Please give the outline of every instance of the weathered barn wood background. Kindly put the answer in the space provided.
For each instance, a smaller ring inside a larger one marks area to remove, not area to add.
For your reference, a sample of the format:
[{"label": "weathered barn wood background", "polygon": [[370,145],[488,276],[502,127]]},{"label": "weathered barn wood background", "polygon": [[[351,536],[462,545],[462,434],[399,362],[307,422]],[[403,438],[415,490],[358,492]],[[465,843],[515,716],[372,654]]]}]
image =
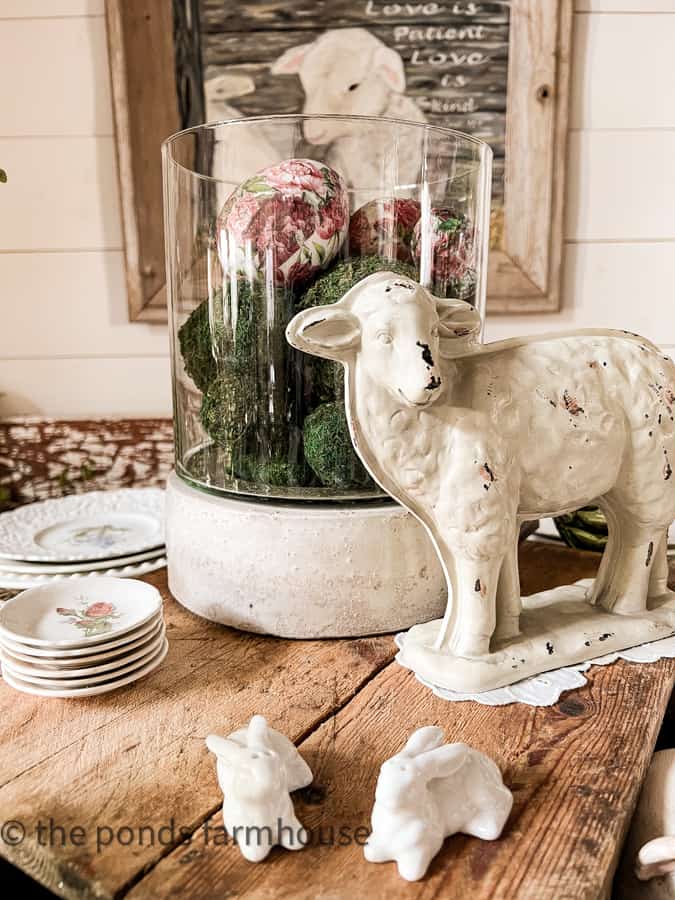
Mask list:
[{"label": "weathered barn wood background", "polygon": [[503,184],[510,3],[506,0],[483,2],[392,2],[380,0],[248,0],[234,4],[221,0],[198,0],[204,75],[206,80],[224,72],[251,77],[256,90],[227,101],[244,115],[301,112],[305,97],[298,77],[271,75],[270,66],[286,49],[312,40],[328,29],[363,26],[400,54],[405,64],[408,95],[414,98],[429,122],[468,132],[489,142],[495,153],[493,197],[498,204],[503,198]]}]

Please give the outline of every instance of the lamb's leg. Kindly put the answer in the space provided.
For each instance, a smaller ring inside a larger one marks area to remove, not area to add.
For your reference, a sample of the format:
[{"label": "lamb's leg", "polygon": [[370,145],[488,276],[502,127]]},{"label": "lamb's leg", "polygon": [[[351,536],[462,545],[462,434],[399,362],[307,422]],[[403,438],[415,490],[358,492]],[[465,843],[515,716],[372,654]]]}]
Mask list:
[{"label": "lamb's leg", "polygon": [[454,557],[454,576],[452,580],[453,598],[453,614],[442,645],[454,655],[468,657],[482,656],[489,653],[490,641],[495,629],[496,621],[496,597],[498,580],[503,557],[487,559],[469,559]]},{"label": "lamb's leg", "polygon": [[663,527],[643,526],[632,521],[630,515],[625,515],[620,518],[619,527],[621,533],[620,552],[617,552],[612,571],[608,573],[607,588],[597,595],[598,602],[606,610],[614,613],[626,615],[639,614],[646,609],[650,578],[655,552],[663,538]]},{"label": "lamb's leg", "polygon": [[589,603],[600,606],[602,597],[606,591],[610,577],[615,568],[620,546],[619,536],[620,532],[617,516],[608,501],[603,498],[598,501],[598,505],[604,514],[607,522],[608,532],[608,538],[593,585]]},{"label": "lamb's leg", "polygon": [[520,595],[520,587],[518,561],[518,532],[512,540],[510,548],[505,555],[499,575],[496,598],[496,627],[493,637],[493,643],[510,639],[516,637],[520,634],[520,615],[522,611],[522,603]]},{"label": "lamb's leg", "polygon": [[655,599],[669,593],[668,584],[668,577],[669,573],[667,555],[667,543],[668,533],[666,529],[654,553],[654,558],[651,569],[649,580],[648,595],[649,599]]}]

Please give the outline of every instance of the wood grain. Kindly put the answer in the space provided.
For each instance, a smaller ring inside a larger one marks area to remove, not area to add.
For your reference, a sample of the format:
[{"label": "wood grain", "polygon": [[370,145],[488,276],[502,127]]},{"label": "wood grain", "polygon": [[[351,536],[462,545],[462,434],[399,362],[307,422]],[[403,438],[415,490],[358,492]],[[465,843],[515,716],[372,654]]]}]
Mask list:
[{"label": "wood grain", "polygon": [[[203,741],[209,731],[228,733],[258,711],[297,741],[346,701],[394,655],[393,641],[387,637],[348,641],[286,642],[237,632],[207,623],[187,612],[168,596],[165,571],[146,578],[163,589],[170,650],[166,661],[156,673],[137,684],[103,697],[82,701],[42,700],[0,686],[0,739],[4,748],[0,784],[0,818],[25,821],[29,833],[23,844],[15,848],[0,844],[0,854],[62,896],[78,898],[85,896],[114,897],[171,848],[171,840],[166,846],[142,844],[127,848],[116,842],[96,852],[96,829],[107,825],[113,828],[149,826],[156,831],[171,820],[192,832],[218,807],[213,765]],[[36,835],[37,822],[51,819],[68,830],[81,825],[88,837],[84,846],[41,846]]]},{"label": "wood grain", "polygon": [[[591,670],[588,687],[565,696],[553,708],[535,709],[517,704],[500,708],[442,702],[393,661],[395,646],[390,636],[338,641],[287,641],[236,632],[192,616],[168,595],[165,571],[145,577],[163,592],[170,653],[164,665],[147,679],[106,696],[77,701],[46,700],[19,694],[0,683],[0,740],[5,748],[0,773],[0,821],[22,820],[27,838],[15,848],[0,842],[0,854],[59,895],[74,900],[185,898],[208,900],[230,896],[259,898],[446,897],[506,900],[590,900],[607,895],[621,844],[675,679],[675,661],[640,666],[621,663]],[[486,843],[456,835],[447,841],[424,880],[412,886],[400,881],[393,866],[365,864],[360,846],[367,834],[375,782],[381,761],[398,750],[411,730],[429,722],[442,725],[450,740],[464,740],[495,757],[516,797],[514,811],[501,841]],[[275,850],[266,865],[247,865],[233,846],[222,846],[221,796],[204,739],[208,732],[228,733],[256,711],[297,742],[315,773],[314,783],[295,797],[299,817],[312,832],[314,844],[297,855]],[[529,541],[520,547],[522,589],[526,594],[594,574],[600,555]],[[342,846],[325,846],[342,826]],[[52,435],[52,452],[63,443]]]},{"label": "wood grain", "polygon": [[[640,667],[624,663],[591,671],[588,687],[568,695],[550,709],[535,709],[518,704],[505,707],[484,707],[474,703],[449,704],[437,698],[397,665],[386,666],[352,701],[307,738],[299,747],[315,773],[314,784],[296,798],[298,817],[312,833],[312,845],[297,855],[276,849],[266,866],[247,865],[233,846],[217,845],[220,813],[162,861],[129,892],[133,900],[163,897],[215,898],[226,896],[261,898],[436,897],[502,900],[596,900],[606,893],[675,678],[675,661]],[[319,846],[342,826],[357,840],[367,833],[377,773],[383,760],[397,751],[413,729],[430,723],[444,727],[449,740],[464,741],[494,757],[515,795],[515,806],[502,840],[488,843],[460,836],[448,839],[423,881],[413,885],[400,881],[392,864],[374,865],[364,862],[361,846]],[[594,573],[599,556],[545,544],[528,544],[520,550],[525,592],[553,586],[563,576],[570,580]]]},{"label": "wood grain", "polygon": [[384,24],[408,24],[421,21],[430,25],[443,25],[449,21],[459,23],[502,24],[509,19],[509,0],[482,0],[478,4],[462,0],[450,3],[394,3],[389,0],[307,0],[295,0],[292,10],[286,0],[245,0],[224,11],[221,0],[201,0],[202,27],[204,31],[221,31],[226,16],[229,31],[297,28],[314,28],[319,21],[332,28]]},{"label": "wood grain", "polygon": [[131,320],[142,319],[145,307],[165,284],[164,242],[160,150],[162,141],[180,128],[174,71],[173,24],[171,4],[168,0],[109,0],[106,4],[108,38],[125,250],[129,312]]},{"label": "wood grain", "polygon": [[0,486],[8,497],[0,502],[0,510],[36,501],[94,490],[147,486],[164,486],[173,464],[173,424],[167,419],[122,420],[110,419],[63,421],[23,418],[0,422]]}]

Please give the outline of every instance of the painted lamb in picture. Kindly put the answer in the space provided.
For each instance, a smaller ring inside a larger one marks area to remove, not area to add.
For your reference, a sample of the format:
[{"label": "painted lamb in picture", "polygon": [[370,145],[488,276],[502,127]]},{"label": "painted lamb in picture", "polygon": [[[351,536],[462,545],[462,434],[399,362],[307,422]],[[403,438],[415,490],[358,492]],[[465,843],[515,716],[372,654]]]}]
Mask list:
[{"label": "painted lamb in picture", "polygon": [[[414,281],[384,271],[365,278],[335,304],[305,310],[295,316],[287,328],[288,341],[297,349],[345,364],[346,407],[354,447],[376,482],[423,523],[432,539],[446,575],[450,595],[443,621],[414,626],[403,638],[399,660],[431,683],[454,690],[487,690],[544,671],[672,634],[675,630],[675,600],[667,588],[666,531],[675,516],[675,364],[651,343],[628,332],[592,330],[516,338],[489,344],[479,343],[480,315],[466,302],[436,298]],[[525,520],[565,513],[592,502],[604,509],[609,525],[609,542],[589,597],[579,601],[578,589],[521,601],[517,560],[518,527]]]}]

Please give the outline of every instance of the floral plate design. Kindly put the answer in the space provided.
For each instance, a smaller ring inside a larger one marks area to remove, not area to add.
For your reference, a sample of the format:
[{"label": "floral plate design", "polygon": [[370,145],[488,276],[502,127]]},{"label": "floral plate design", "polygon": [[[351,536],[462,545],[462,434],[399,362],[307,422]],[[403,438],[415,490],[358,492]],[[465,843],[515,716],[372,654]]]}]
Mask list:
[{"label": "floral plate design", "polygon": [[164,491],[157,488],[131,488],[112,491],[96,491],[33,503],[0,515],[0,558],[29,562],[51,562],[62,563],[111,559],[137,554],[162,546],[164,542]]},{"label": "floral plate design", "polygon": [[161,595],[154,587],[144,582],[100,576],[81,580],[64,580],[25,591],[5,603],[0,612],[0,642],[4,639],[29,647],[46,647],[60,649],[83,647],[123,635],[150,620],[161,610]]}]

